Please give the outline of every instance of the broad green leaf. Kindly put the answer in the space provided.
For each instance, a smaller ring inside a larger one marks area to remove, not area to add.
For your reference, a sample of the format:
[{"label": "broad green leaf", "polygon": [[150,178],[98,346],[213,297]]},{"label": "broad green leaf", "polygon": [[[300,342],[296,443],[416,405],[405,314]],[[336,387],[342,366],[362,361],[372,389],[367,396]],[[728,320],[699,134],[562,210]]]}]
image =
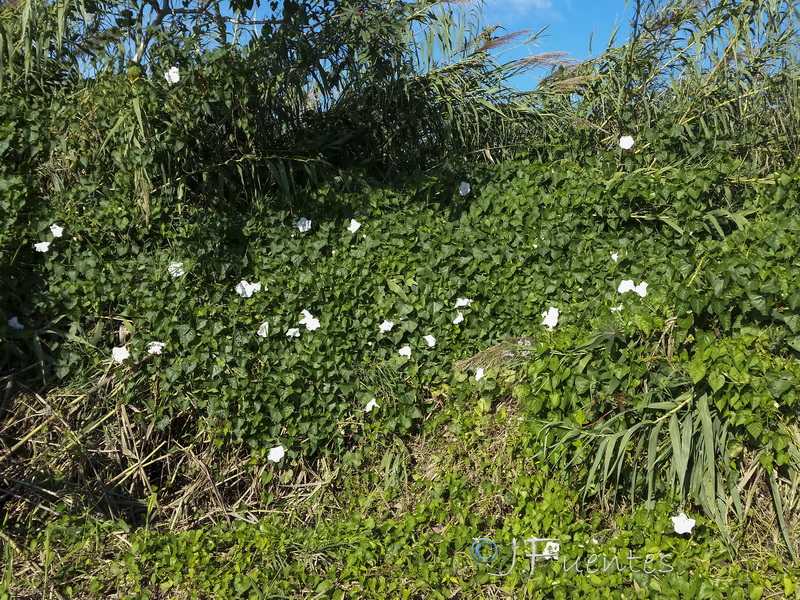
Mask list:
[{"label": "broad green leaf", "polygon": [[771,395],[775,398],[781,398],[785,392],[792,388],[793,383],[790,379],[786,378],[782,378],[778,379],[769,381],[767,386]]},{"label": "broad green leaf", "polygon": [[397,282],[392,279],[386,279],[386,283],[388,288],[393,292],[399,296],[408,303],[411,303],[406,293],[400,286]]},{"label": "broad green leaf", "polygon": [[793,313],[795,314],[784,314],[783,316],[785,322],[792,332],[793,333],[798,333],[800,330],[800,314]]},{"label": "broad green leaf", "polygon": [[700,382],[704,378],[706,374],[706,364],[700,359],[694,359],[689,365],[689,373],[693,383],[696,384]]},{"label": "broad green leaf", "polygon": [[720,374],[715,372],[708,373],[708,381],[711,388],[713,392],[716,392],[724,386],[725,382],[724,376]]}]

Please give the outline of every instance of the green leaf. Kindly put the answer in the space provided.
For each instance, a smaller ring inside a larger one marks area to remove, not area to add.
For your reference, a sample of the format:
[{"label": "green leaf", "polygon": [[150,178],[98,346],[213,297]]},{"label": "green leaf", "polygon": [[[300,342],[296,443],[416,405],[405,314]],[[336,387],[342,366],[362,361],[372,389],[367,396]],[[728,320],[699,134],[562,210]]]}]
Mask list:
[{"label": "green leaf", "polygon": [[389,289],[407,302],[410,302],[406,293],[398,284],[397,282],[391,279],[387,279],[386,283]]},{"label": "green leaf", "polygon": [[578,375],[574,381],[575,389],[578,394],[584,394],[589,390],[590,386],[590,380],[585,377]]},{"label": "green leaf", "polygon": [[[678,479],[678,486],[681,491],[684,491],[685,480],[688,466],[690,445],[681,434],[681,430],[677,415],[673,413],[670,418],[669,427],[670,441],[673,454],[673,463],[676,475]],[[691,427],[691,415],[687,415],[688,425],[684,422],[684,433]]]},{"label": "green leaf", "polygon": [[676,230],[679,235],[683,235],[684,231],[677,223],[674,218],[665,216],[660,216],[659,218],[666,223],[671,227]]},{"label": "green leaf", "polygon": [[778,432],[774,432],[771,437],[771,443],[772,447],[775,451],[779,451],[783,450],[788,447],[790,440],[789,436],[785,435]]},{"label": "green leaf", "polygon": [[763,468],[769,473],[771,473],[773,469],[774,455],[766,453],[759,454],[759,461]]},{"label": "green leaf", "polygon": [[706,372],[706,364],[699,359],[694,359],[689,365],[689,372],[692,382],[695,384],[699,383],[705,376]]},{"label": "green leaf", "polygon": [[793,292],[787,299],[787,303],[790,309],[794,311],[800,306],[800,292]]},{"label": "green leaf", "polygon": [[140,105],[139,96],[135,93],[132,100],[134,111],[136,115],[140,133],[141,139],[145,138],[144,122]]},{"label": "green leaf", "polygon": [[774,398],[780,398],[787,391],[793,386],[792,381],[787,378],[780,378],[780,379],[769,381],[767,385],[769,391]]},{"label": "green leaf", "polygon": [[[769,455],[769,466],[762,464],[768,472],[768,480],[779,524],[783,538],[792,561],[796,561],[797,557],[794,548],[794,540],[786,523],[784,515],[783,502],[781,495],[781,490],[777,478],[777,472],[772,469],[772,455]],[[765,456],[763,453],[759,458]]]},{"label": "green leaf", "polygon": [[797,333],[800,329],[800,314],[783,314],[784,321],[792,332],[793,333]]},{"label": "green leaf", "polygon": [[755,421],[751,421],[746,425],[746,429],[751,436],[755,440],[759,440],[763,427],[759,422]]},{"label": "green leaf", "polygon": [[677,402],[671,400],[669,401],[663,401],[650,403],[645,406],[645,408],[655,410],[660,410],[665,411],[671,410],[677,406]]},{"label": "green leaf", "polygon": [[708,373],[708,381],[711,388],[713,392],[716,392],[724,386],[725,382],[725,378],[721,374],[714,372]]},{"label": "green leaf", "polygon": [[762,295],[754,293],[748,293],[747,296],[751,303],[754,308],[762,315],[768,315],[769,313],[768,307],[766,299]]},{"label": "green leaf", "polygon": [[756,585],[750,590],[749,595],[749,600],[759,600],[763,597],[764,591],[764,586]]}]

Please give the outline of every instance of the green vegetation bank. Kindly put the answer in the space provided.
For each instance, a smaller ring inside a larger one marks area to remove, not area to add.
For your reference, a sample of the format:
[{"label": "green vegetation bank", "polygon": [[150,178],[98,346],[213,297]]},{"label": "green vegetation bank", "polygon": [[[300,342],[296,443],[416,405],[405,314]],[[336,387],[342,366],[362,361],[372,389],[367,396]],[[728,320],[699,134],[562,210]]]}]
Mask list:
[{"label": "green vegetation bank", "polygon": [[[440,4],[276,3],[257,34],[242,33],[256,6],[235,3],[233,17],[213,2],[202,11],[152,3],[6,2],[0,10],[0,363],[3,372],[0,417],[0,598],[775,598],[798,598],[800,431],[797,426],[800,341],[797,9],[786,2],[637,2],[631,40],[575,66],[551,55],[499,65],[491,51],[504,41],[473,12]],[[514,93],[508,78],[530,66],[552,69],[532,93]],[[549,539],[548,555],[531,564],[531,538]]]}]

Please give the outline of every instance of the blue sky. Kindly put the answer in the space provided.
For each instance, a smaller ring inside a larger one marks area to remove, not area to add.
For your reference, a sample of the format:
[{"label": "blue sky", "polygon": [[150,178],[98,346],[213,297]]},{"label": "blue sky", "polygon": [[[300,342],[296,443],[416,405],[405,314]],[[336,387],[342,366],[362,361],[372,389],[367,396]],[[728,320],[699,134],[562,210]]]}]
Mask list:
[{"label": "blue sky", "polygon": [[[626,7],[626,0],[486,0],[483,9],[483,19],[487,25],[500,24],[506,33],[527,29],[538,31],[546,26],[546,30],[536,43],[528,47],[517,48],[502,55],[501,60],[548,52],[562,51],[570,53],[570,58],[584,60],[590,57],[590,38],[591,42],[591,56],[597,56],[606,48],[615,25],[618,26],[616,45],[624,43],[627,39],[632,6]],[[529,75],[515,79],[514,83],[522,90],[532,89],[547,72],[535,71]]]}]

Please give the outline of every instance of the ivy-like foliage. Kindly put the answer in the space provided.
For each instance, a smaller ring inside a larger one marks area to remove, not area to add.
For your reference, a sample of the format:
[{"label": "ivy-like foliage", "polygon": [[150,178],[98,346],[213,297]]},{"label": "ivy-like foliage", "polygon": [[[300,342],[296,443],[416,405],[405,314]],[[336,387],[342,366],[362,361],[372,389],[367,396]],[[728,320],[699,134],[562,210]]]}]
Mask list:
[{"label": "ivy-like foliage", "polygon": [[[666,127],[678,103],[644,124],[632,148],[620,149],[618,135],[638,122],[624,112],[599,142],[591,123],[609,117],[581,102],[556,146],[529,148],[543,158],[486,165],[462,163],[489,140],[535,134],[543,119],[528,121],[519,105],[501,105],[521,118],[507,128],[503,112],[470,86],[500,76],[480,62],[485,46],[460,67],[408,67],[409,23],[436,23],[420,4],[418,13],[398,12],[390,23],[352,9],[338,14],[328,44],[311,48],[274,29],[242,45],[206,47],[191,35],[152,34],[146,60],[107,64],[88,78],[71,69],[55,76],[52,62],[15,55],[14,19],[4,22],[5,75],[24,85],[0,91],[0,327],[1,365],[40,385],[87,388],[82,417],[90,423],[123,407],[139,420],[130,426],[185,445],[210,436],[217,448],[286,448],[285,461],[352,457],[369,421],[376,436],[413,433],[441,396],[458,401],[513,395],[527,414],[524,423],[544,441],[539,456],[565,480],[581,485],[584,500],[626,488],[634,501],[652,502],[671,493],[699,503],[724,532],[729,515],[745,516],[741,492],[760,465],[782,519],[781,484],[798,482],[797,387],[800,329],[797,232],[798,174],[786,158],[793,145],[764,146],[753,136],[747,152],[769,151],[766,163],[725,154],[728,142],[709,135],[673,147],[670,135],[696,131],[679,120]],[[368,55],[350,55],[315,89],[309,78],[366,35]],[[91,466],[115,481],[119,466],[105,456]],[[475,101],[485,109],[471,128],[457,129]],[[385,79],[371,81],[366,69],[389,60]],[[178,475],[166,467],[157,482],[168,488]],[[27,25],[45,28],[52,15],[45,10]],[[612,80],[591,93],[619,97]],[[464,147],[448,155],[456,131],[463,132]],[[138,483],[129,490],[139,498],[156,492]],[[393,168],[401,180],[378,185]],[[450,157],[449,167],[420,171]],[[280,60],[269,63],[275,47],[284,48]],[[615,73],[613,51],[603,64]],[[756,118],[745,132],[756,137]]]}]

